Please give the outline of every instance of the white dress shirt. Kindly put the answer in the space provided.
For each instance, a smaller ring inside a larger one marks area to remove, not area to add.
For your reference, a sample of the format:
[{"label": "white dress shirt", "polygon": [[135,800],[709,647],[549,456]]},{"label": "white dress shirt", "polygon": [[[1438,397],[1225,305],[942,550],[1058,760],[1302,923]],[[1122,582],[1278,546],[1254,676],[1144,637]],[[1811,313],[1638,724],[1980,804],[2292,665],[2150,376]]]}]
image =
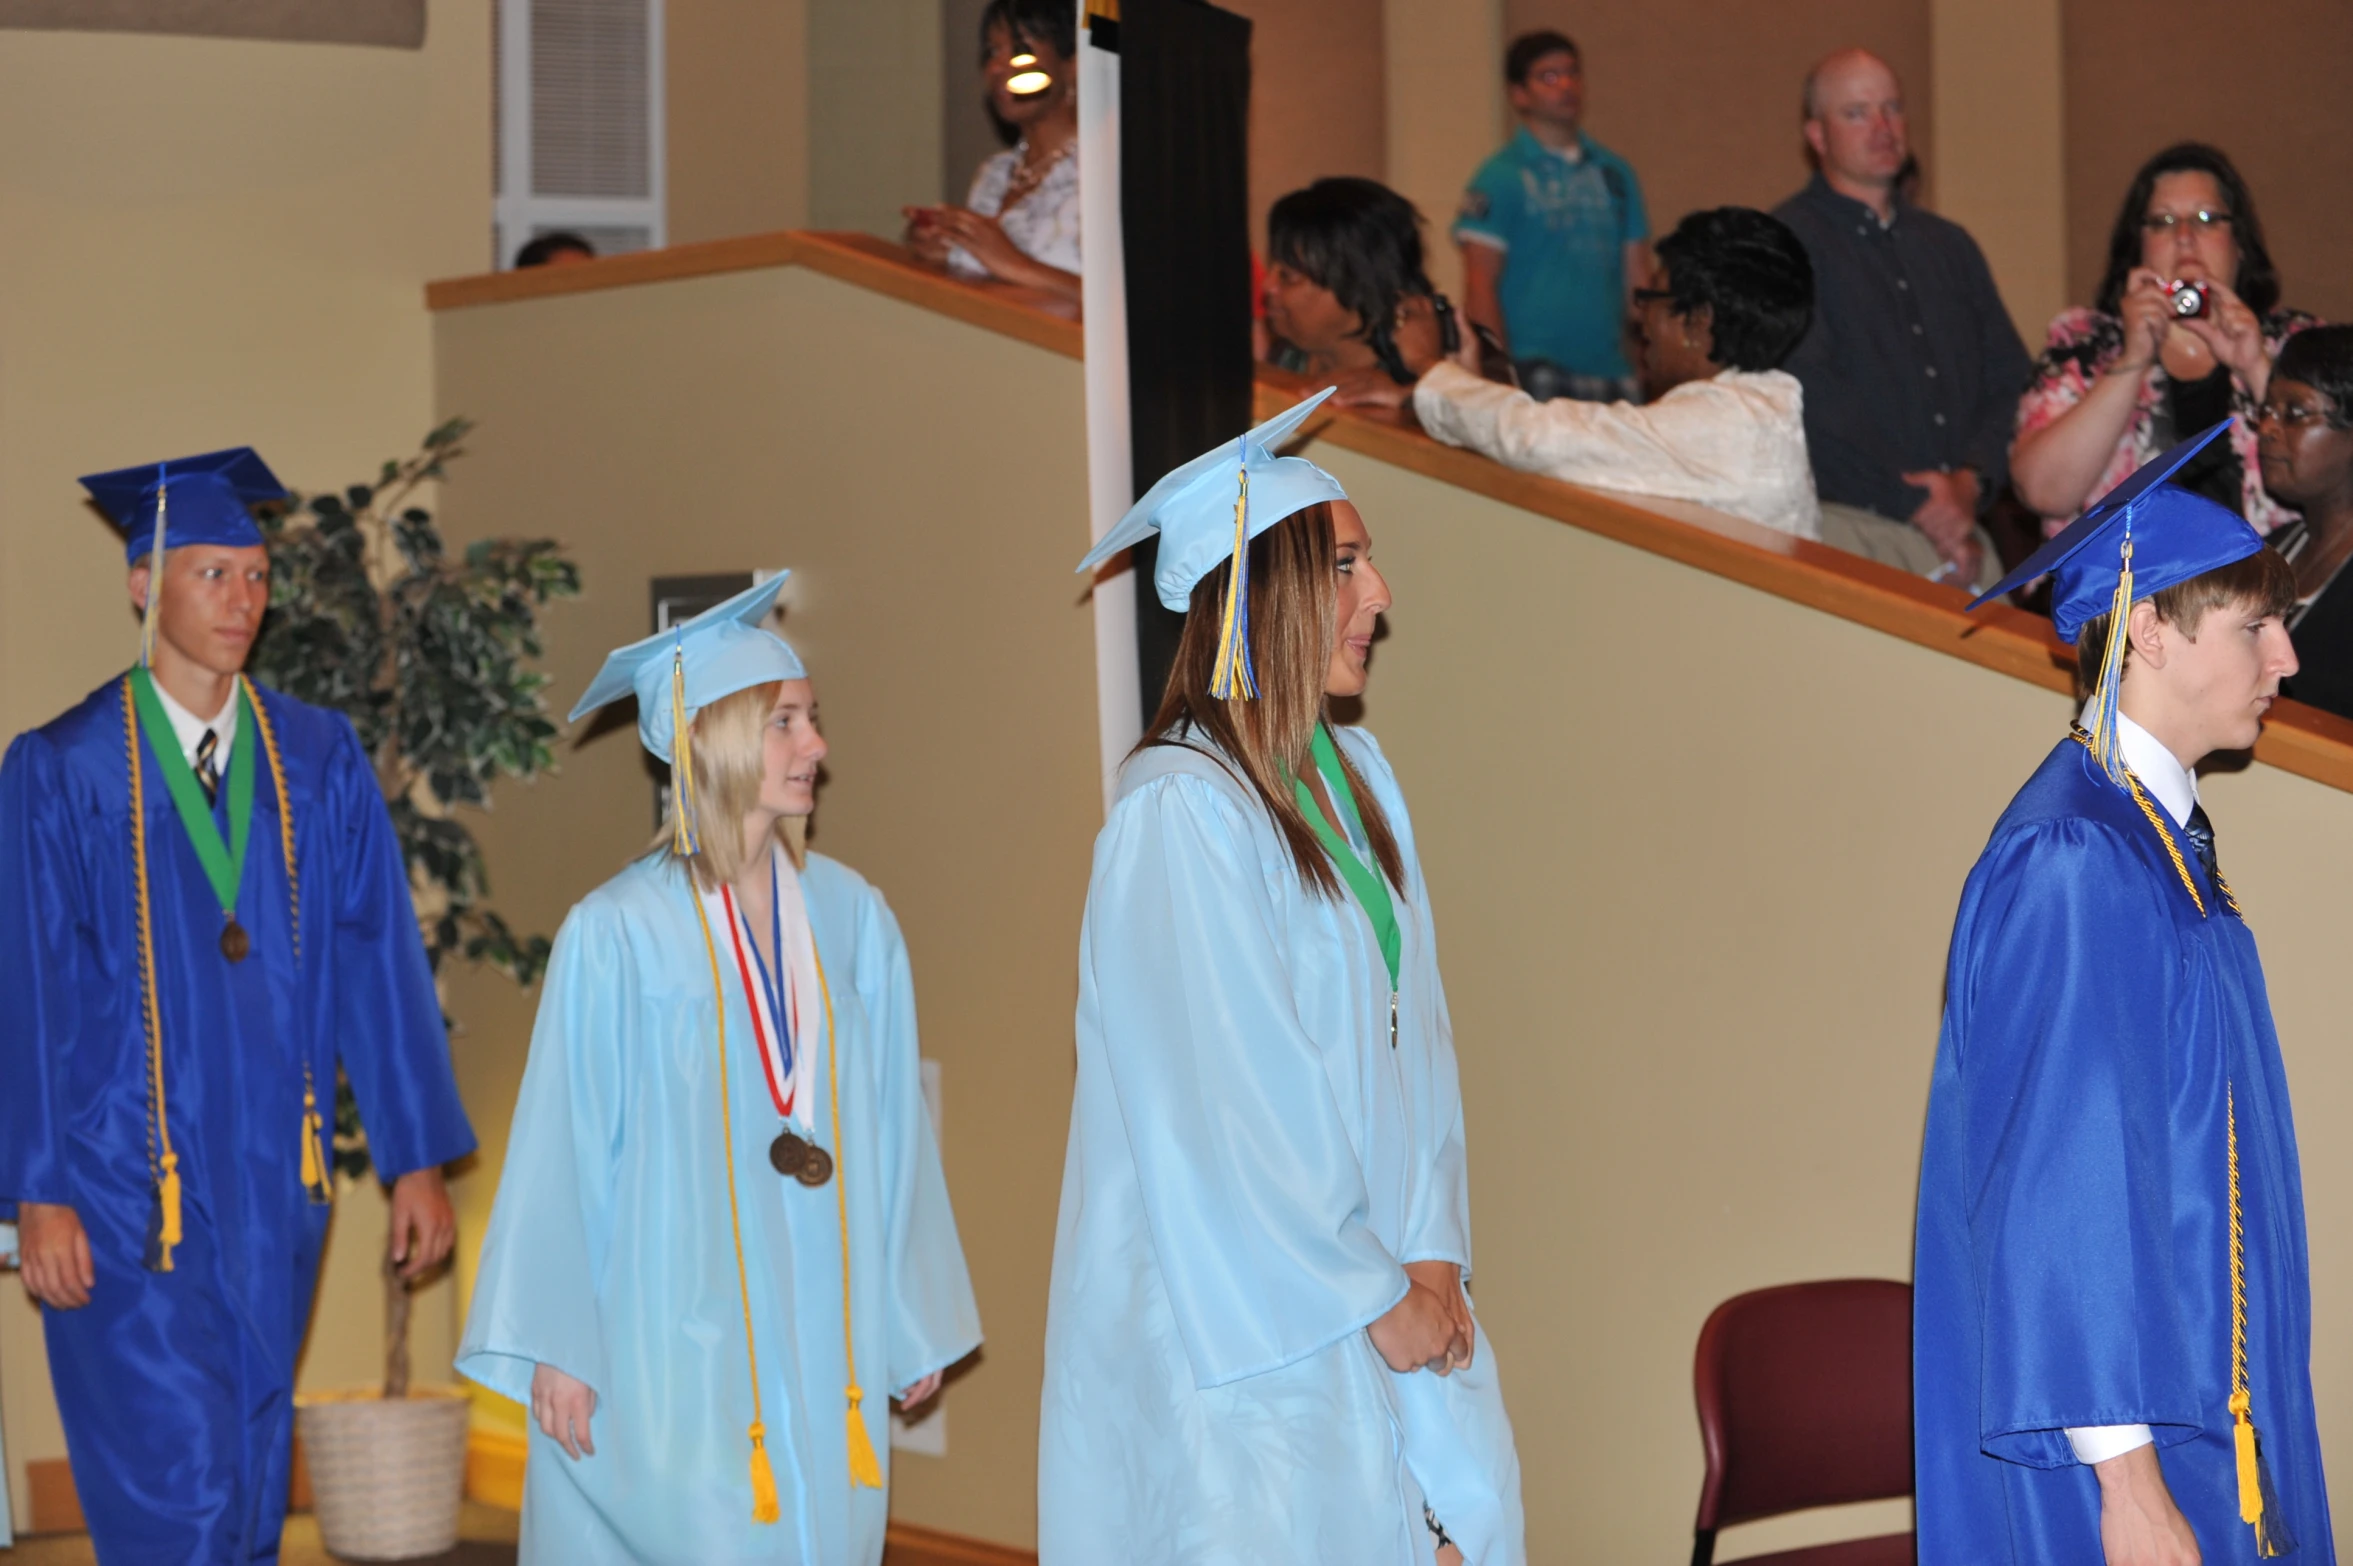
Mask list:
[{"label": "white dress shirt", "polygon": [[214,763],[220,777],[226,779],[230,753],[236,736],[239,709],[238,690],[233,681],[227,703],[219,714],[209,719],[198,717],[176,701],[160,681],[153,681],[153,687],[171,724],[182,755],[193,771],[196,766],[196,755],[203,734],[209,727],[216,735]]},{"label": "white dress shirt", "polygon": [[[2118,742],[2123,761],[2179,829],[2185,827],[2198,801],[2196,776],[2161,741],[2119,710],[2117,720]],[[2146,1424],[2068,1428],[2066,1433],[2079,1463],[2093,1465],[2154,1442],[2153,1433]],[[2087,706],[2082,719],[2088,729],[2091,715]]]},{"label": "white dress shirt", "polygon": [[1447,360],[1421,376],[1412,398],[1416,416],[1429,434],[1446,444],[1467,447],[1513,468],[1588,486],[1703,504],[1797,537],[1820,538],[1820,512],[1804,431],[1802,386],[1785,372],[1724,370],[1712,378],[1687,382],[1650,404],[1581,402],[1563,398],[1541,403],[1515,388],[1487,381]]}]

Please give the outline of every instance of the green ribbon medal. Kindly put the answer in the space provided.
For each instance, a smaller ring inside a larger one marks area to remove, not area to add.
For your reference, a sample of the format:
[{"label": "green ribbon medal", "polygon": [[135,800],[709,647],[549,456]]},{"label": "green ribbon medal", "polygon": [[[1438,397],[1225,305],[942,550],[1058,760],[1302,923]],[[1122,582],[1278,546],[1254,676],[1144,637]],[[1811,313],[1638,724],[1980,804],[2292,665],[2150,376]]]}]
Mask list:
[{"label": "green ribbon medal", "polygon": [[[1347,838],[1327,820],[1313,792],[1303,780],[1293,778],[1293,786],[1302,811],[1371,922],[1392,983],[1391,1043],[1395,1043],[1395,999],[1401,960],[1401,937],[1386,877],[1360,860]],[[1318,722],[1311,743],[1312,756],[1337,809],[1343,813],[1358,836],[1366,835],[1328,726]]]},{"label": "green ribbon medal", "polygon": [[251,949],[248,934],[236,921],[235,912],[249,840],[255,787],[253,753],[258,743],[258,726],[241,681],[237,695],[245,742],[233,746],[226,782],[230,835],[225,845],[201,786],[182,751],[147,667],[137,666],[130,674],[142,732],[161,772],[188,839],[203,868],[225,919],[219,947],[230,962],[241,961]]}]

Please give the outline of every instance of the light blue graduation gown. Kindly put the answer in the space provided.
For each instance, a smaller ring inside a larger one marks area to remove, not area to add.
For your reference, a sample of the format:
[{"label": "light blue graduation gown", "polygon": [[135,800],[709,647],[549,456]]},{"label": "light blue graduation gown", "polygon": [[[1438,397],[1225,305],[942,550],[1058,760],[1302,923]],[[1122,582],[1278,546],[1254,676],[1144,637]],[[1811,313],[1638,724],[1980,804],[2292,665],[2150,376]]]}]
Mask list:
[{"label": "light blue graduation gown", "polygon": [[[776,1174],[767,1155],[780,1123],[764,1082],[748,1001],[719,926],[737,1187],[766,1436],[783,1512],[778,1524],[753,1523],[747,1430],[754,1414],[721,1143],[712,966],[683,868],[662,853],[636,862],[574,907],[556,940],[457,1368],[488,1387],[527,1404],[534,1366],[547,1362],[595,1389],[594,1455],[575,1460],[533,1426],[523,1495],[522,1560],[576,1566],[604,1563],[879,1562],[887,1520],[886,1491],[852,1488],[847,1464],[842,1252],[834,1184],[810,1188]],[[846,866],[812,853],[802,877],[806,907],[831,998],[838,1050],[841,1146],[831,1130],[821,1029],[801,1042],[816,1050],[816,1133],[847,1189],[857,1365],[868,1428],[888,1476],[887,1396],[963,1357],[980,1343],[978,1317],[921,1091],[912,982],[904,942],[882,895]]]},{"label": "light blue graduation gown", "polygon": [[1425,1499],[1475,1566],[1517,1566],[1525,1560],[1518,1466],[1491,1345],[1481,1332],[1472,1369],[1449,1376],[1389,1371],[1363,1330],[1404,1297],[1408,1260],[1471,1262],[1460,1093],[1426,890],[1396,779],[1370,734],[1341,729],[1338,739],[1386,812],[1404,857],[1398,1037],[1389,1043],[1389,976],[1369,920],[1345,890],[1336,901],[1305,889],[1259,800],[1210,753],[1163,745],[1131,758],[1096,849],[1081,946],[1076,1093],[1052,1271],[1041,1431],[1040,1540],[1042,1566],[1181,1563],[1400,1566],[1432,1560]]}]

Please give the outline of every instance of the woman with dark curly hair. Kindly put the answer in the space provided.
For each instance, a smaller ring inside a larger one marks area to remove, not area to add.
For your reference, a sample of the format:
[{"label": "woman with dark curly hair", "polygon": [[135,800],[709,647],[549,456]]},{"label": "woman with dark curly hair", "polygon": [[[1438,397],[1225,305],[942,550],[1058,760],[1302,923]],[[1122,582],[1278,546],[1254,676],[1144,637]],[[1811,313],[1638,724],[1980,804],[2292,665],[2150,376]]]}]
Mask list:
[{"label": "woman with dark curly hair", "polygon": [[1423,365],[1461,351],[1462,335],[1453,307],[1434,287],[1424,269],[1420,214],[1402,195],[1371,179],[1332,176],[1280,198],[1268,212],[1267,325],[1276,342],[1269,362],[1322,378],[1377,367],[1399,384],[1410,385]]},{"label": "woman with dark curly hair", "polygon": [[2056,318],[2020,406],[2011,464],[2014,487],[2052,531],[2178,440],[2236,413],[2238,424],[2171,482],[2213,499],[2267,533],[2291,514],[2265,493],[2257,458],[2254,424],[2281,344],[2315,317],[2279,307],[2280,285],[2249,190],[2227,155],[2212,146],[2186,141],[2161,151],[2143,166],[2128,192],[2112,231],[2106,271],[2093,308],[2071,308]]},{"label": "woman with dark curly hair", "polygon": [[1801,388],[1779,365],[1805,333],[1813,312],[1814,274],[1805,248],[1786,224],[1760,211],[1729,206],[1690,214],[1658,245],[1650,286],[1635,290],[1646,404],[1535,400],[1524,391],[1483,381],[1456,365],[1437,363],[1409,391],[1370,374],[1343,379],[1340,402],[1398,407],[1409,398],[1423,427],[1440,441],[1473,449],[1511,467],[1606,489],[1698,502],[1799,537],[1821,538],[1821,520],[1804,433]]},{"label": "woman with dark curly hair", "polygon": [[2272,531],[2268,540],[2295,572],[2296,601],[2285,618],[2301,668],[2282,685],[2283,695],[2353,718],[2353,581],[2343,574],[2353,555],[2353,326],[2324,326],[2301,332],[2278,353],[2256,429],[2262,479],[2272,498],[2302,514]]}]

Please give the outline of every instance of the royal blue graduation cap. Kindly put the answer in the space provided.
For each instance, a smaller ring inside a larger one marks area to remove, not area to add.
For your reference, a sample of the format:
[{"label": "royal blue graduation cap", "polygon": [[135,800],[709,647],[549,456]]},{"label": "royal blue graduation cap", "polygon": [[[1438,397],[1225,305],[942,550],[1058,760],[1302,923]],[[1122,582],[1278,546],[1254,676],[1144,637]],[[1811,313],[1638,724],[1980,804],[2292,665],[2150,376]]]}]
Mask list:
[{"label": "royal blue graduation cap", "polygon": [[[102,511],[125,535],[129,562],[185,546],[257,547],[265,542],[248,508],[254,504],[285,499],[289,493],[251,447],[239,447],[84,476],[79,481]],[[142,627],[141,661],[151,664],[164,574],[151,570]]]},{"label": "royal blue graduation cap", "polygon": [[240,447],[84,476],[79,481],[108,518],[125,534],[128,560],[135,561],[161,548],[203,545],[250,548],[264,542],[249,510],[251,505],[288,498],[286,489],[252,448]]},{"label": "royal blue graduation cap", "polygon": [[1309,506],[1348,498],[1337,480],[1309,460],[1274,453],[1337,388],[1327,388],[1229,442],[1223,444],[1165,474],[1088,553],[1076,569],[1086,573],[1154,532],[1161,535],[1153,582],[1159,599],[1170,611],[1186,611],[1195,585],[1226,559],[1234,564],[1223,611],[1220,652],[1211,694],[1225,700],[1238,691],[1246,700],[1257,695],[1248,649],[1247,541]]},{"label": "royal blue graduation cap", "polygon": [[1973,610],[2048,573],[2053,579],[2053,619],[2060,638],[2072,646],[2087,623],[2103,614],[2111,616],[2100,676],[2088,707],[2094,754],[2113,778],[2122,766],[2115,747],[2115,717],[2129,606],[2152,594],[2249,557],[2265,547],[2263,539],[2240,515],[2167,481],[2231,425],[2228,419],[2179,443],[2138,470],[1969,606]]},{"label": "royal blue graduation cap", "polygon": [[738,691],[769,682],[805,678],[806,669],[790,645],[763,626],[790,571],[761,582],[681,624],[613,651],[569,714],[569,722],[634,692],[638,703],[638,728],[644,748],[673,767],[681,808],[674,813],[678,835],[675,847],[683,855],[694,851],[694,790],[690,749],[676,745],[677,734],[703,706]]}]

